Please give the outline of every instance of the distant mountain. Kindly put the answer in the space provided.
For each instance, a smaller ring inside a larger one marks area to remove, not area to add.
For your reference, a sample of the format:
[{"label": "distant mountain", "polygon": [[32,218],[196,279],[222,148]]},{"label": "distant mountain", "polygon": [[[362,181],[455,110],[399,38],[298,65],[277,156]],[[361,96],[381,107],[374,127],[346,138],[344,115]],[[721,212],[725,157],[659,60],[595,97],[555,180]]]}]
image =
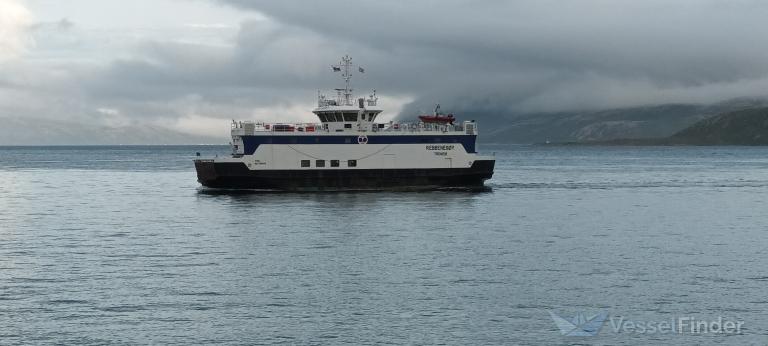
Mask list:
[{"label": "distant mountain", "polygon": [[471,119],[478,120],[481,133],[479,141],[491,143],[528,143],[559,142],[596,142],[627,138],[640,139],[662,138],[669,137],[695,123],[722,113],[759,107],[768,107],[768,100],[743,98],[707,105],[681,104],[672,104],[593,111],[572,111],[552,113],[511,113],[503,110],[455,111],[460,120]]},{"label": "distant mountain", "polygon": [[0,145],[117,145],[150,144],[225,144],[229,142],[228,133],[223,132],[221,137],[210,137],[187,134],[159,127],[147,126],[133,126],[113,127],[52,120],[39,119],[0,118]]},{"label": "distant mountain", "polygon": [[480,130],[486,129],[481,137],[482,141],[491,142],[528,143],[584,141],[609,140],[619,138],[648,138],[668,136],[689,125],[714,114],[709,111],[705,107],[694,105],[660,105],[654,106],[596,111],[566,112],[543,114],[528,114],[509,118],[504,122],[495,124],[490,131],[488,124],[480,122]]},{"label": "distant mountain", "polygon": [[[481,133],[479,141],[489,143],[520,143],[524,144],[549,142],[556,143],[649,144],[758,144],[767,135],[761,130],[759,109],[768,109],[768,100],[743,98],[707,105],[673,104],[594,111],[579,111],[548,113],[512,113],[503,110],[455,111],[460,120],[476,119]],[[79,145],[102,144],[224,144],[230,141],[227,129],[223,129],[221,137],[210,137],[188,134],[161,127],[147,126],[130,126],[114,127],[53,120],[0,117],[0,145]],[[414,120],[412,116],[399,116],[403,120]]]},{"label": "distant mountain", "polygon": [[731,112],[705,119],[671,136],[670,140],[675,143],[697,145],[768,145],[768,107],[762,107]]}]

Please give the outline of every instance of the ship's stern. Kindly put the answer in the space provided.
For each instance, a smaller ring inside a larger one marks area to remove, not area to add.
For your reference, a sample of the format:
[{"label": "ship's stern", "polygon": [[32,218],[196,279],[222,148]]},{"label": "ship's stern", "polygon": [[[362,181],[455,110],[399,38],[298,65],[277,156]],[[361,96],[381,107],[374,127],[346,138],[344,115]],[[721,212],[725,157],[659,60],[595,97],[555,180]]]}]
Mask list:
[{"label": "ship's stern", "polygon": [[214,160],[210,159],[196,159],[194,161],[197,174],[198,182],[205,186],[213,186],[218,179],[218,175],[216,171],[215,164]]}]

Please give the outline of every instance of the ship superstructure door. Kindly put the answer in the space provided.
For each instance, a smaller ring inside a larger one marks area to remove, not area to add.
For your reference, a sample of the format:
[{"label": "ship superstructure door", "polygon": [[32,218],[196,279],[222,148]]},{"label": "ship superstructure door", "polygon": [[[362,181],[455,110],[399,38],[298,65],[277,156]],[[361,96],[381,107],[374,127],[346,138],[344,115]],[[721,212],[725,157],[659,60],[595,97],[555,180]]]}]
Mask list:
[{"label": "ship superstructure door", "polygon": [[477,134],[476,131],[476,126],[474,122],[472,121],[465,121],[464,124],[465,133],[468,135],[473,135]]}]

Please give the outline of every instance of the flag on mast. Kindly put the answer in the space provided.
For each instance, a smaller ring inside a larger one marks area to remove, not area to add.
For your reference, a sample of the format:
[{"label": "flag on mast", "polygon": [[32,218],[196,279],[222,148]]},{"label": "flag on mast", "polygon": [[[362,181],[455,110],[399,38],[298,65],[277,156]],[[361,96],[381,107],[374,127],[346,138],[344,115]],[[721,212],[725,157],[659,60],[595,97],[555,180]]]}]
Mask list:
[{"label": "flag on mast", "polygon": [[331,66],[333,71],[336,72],[340,72],[341,70],[341,68],[336,66]]},{"label": "flag on mast", "polygon": [[360,67],[359,66],[359,71],[360,73],[364,73],[365,72],[364,68]]}]

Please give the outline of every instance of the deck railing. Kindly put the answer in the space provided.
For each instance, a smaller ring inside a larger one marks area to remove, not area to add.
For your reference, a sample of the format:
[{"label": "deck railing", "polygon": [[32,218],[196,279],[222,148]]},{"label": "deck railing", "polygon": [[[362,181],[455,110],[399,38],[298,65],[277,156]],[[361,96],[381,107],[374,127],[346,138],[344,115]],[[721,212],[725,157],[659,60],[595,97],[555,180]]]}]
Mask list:
[{"label": "deck railing", "polygon": [[[232,122],[232,130],[242,130],[243,134],[249,134],[259,132],[294,132],[311,134],[314,133],[328,133],[332,132],[321,123],[276,123],[254,122]],[[465,126],[458,124],[437,124],[417,122],[406,122],[402,123],[396,122],[390,122],[388,123],[375,123],[371,124],[370,131],[374,132],[395,133],[407,132],[411,133],[422,132],[465,132]],[[362,126],[357,131],[367,131]]]}]

